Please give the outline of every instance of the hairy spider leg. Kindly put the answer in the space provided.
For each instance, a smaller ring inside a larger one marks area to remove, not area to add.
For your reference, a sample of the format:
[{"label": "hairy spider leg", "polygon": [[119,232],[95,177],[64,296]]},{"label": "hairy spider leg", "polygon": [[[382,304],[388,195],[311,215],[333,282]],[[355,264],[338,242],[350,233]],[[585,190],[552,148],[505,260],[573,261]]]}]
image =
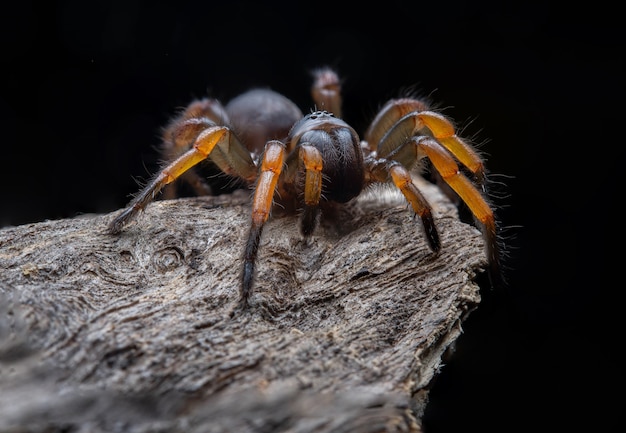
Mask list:
[{"label": "hairy spider leg", "polygon": [[304,193],[304,209],[301,222],[301,231],[304,237],[310,236],[314,230],[317,224],[317,217],[319,213],[319,205],[322,188],[322,176],[323,162],[321,152],[315,147],[310,145],[302,144],[299,149],[299,159],[304,169],[305,174]]},{"label": "hairy spider leg", "polygon": [[[468,207],[482,228],[489,265],[489,276],[493,286],[501,285],[501,260],[497,237],[497,229],[494,213],[484,197],[485,189],[485,173],[483,161],[473,148],[456,135],[453,125],[442,115],[431,111],[417,111],[423,103],[412,99],[400,99],[391,101],[380,111],[366,134],[366,139],[372,140],[379,157],[383,157],[395,160],[409,168],[424,156],[428,158],[442,179],[461,199]],[[480,186],[481,191],[460,171],[457,160],[472,172]],[[423,134],[429,131],[433,136]]]},{"label": "hairy spider leg", "polygon": [[[167,161],[171,162],[182,156],[193,146],[200,132],[207,128],[216,125],[204,117],[190,118],[184,121],[174,121],[164,132],[163,153]],[[211,193],[211,188],[197,172],[193,170],[189,170],[180,174],[178,179],[190,185],[197,195],[206,195]],[[172,182],[165,185],[163,189],[163,197],[167,199],[177,198],[177,193],[176,182]],[[196,110],[189,112],[189,108],[181,116],[187,116]],[[195,104],[191,104],[194,108]]]},{"label": "hairy spider leg", "polygon": [[324,110],[333,113],[334,117],[341,118],[342,116],[341,84],[338,75],[330,68],[325,67],[313,70],[312,74],[314,79],[311,91],[313,100],[316,106],[316,110]]},{"label": "hairy spider leg", "polygon": [[387,102],[378,112],[364,134],[364,139],[372,150],[376,150],[385,133],[391,129],[397,121],[409,113],[426,111],[428,107],[426,103],[418,99],[408,98],[394,99]]},{"label": "hairy spider leg", "polygon": [[247,304],[253,282],[256,260],[261,236],[264,225],[269,217],[277,184],[282,170],[286,148],[285,144],[277,140],[271,140],[266,144],[262,159],[252,205],[252,211],[251,224],[244,254],[240,305],[244,308]]},{"label": "hairy spider leg", "polygon": [[367,158],[365,162],[366,178],[368,182],[379,182],[383,183],[391,180],[394,184],[402,193],[407,201],[411,206],[415,214],[419,216],[428,242],[431,249],[435,252],[439,252],[441,248],[441,244],[432,213],[431,207],[426,199],[413,182],[409,171],[397,161],[384,159]]},{"label": "hairy spider leg", "polygon": [[119,233],[125,225],[135,217],[140,210],[144,209],[147,204],[152,201],[158,192],[166,185],[174,181],[191,168],[208,157],[220,142],[229,141],[229,128],[214,125],[207,128],[206,125],[200,125],[194,121],[188,121],[187,126],[191,129],[205,127],[197,136],[194,144],[192,148],[164,168],[131,202],[127,208],[110,223],[109,230],[112,233]]},{"label": "hairy spider leg", "polygon": [[[162,130],[162,138],[161,153],[166,161],[173,161],[191,148],[199,131],[194,134],[193,128],[188,127],[192,123],[203,124],[213,122],[213,124],[223,126],[229,124],[228,115],[218,99],[204,98],[192,102]],[[177,182],[173,182],[165,186],[162,191],[162,198],[168,199],[178,198],[177,183],[182,182],[190,186],[194,193],[199,196],[212,194],[212,190],[203,176],[193,169],[181,174]]]},{"label": "hairy spider leg", "polygon": [[497,229],[494,213],[482,194],[467,177],[461,172],[455,159],[443,145],[430,136],[416,136],[407,141],[388,157],[406,164],[424,157],[428,158],[445,183],[451,187],[468,207],[482,228],[490,270],[489,275],[494,286],[499,285],[501,272],[500,261],[500,253],[497,241]]},{"label": "hairy spider leg", "polygon": [[457,160],[472,172],[484,193],[486,187],[485,170],[483,160],[476,152],[472,146],[467,143],[457,135],[451,122],[442,115],[433,111],[423,110],[425,104],[418,100],[406,98],[389,101],[380,111],[372,123],[365,136],[366,140],[378,152],[378,156],[383,157],[394,151],[398,143],[403,142],[409,137],[419,135],[424,135],[426,128],[437,141],[452,153]]}]

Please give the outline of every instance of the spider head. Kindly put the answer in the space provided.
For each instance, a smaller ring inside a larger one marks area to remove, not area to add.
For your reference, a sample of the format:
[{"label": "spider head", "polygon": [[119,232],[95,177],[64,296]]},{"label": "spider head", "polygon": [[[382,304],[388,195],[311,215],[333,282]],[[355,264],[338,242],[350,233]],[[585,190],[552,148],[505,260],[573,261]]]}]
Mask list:
[{"label": "spider head", "polygon": [[290,133],[290,138],[298,137],[307,131],[316,130],[323,130],[327,131],[339,127],[346,127],[350,128],[348,124],[342,120],[338,118],[332,113],[325,110],[319,110],[317,111],[313,111],[303,117],[294,124]]}]

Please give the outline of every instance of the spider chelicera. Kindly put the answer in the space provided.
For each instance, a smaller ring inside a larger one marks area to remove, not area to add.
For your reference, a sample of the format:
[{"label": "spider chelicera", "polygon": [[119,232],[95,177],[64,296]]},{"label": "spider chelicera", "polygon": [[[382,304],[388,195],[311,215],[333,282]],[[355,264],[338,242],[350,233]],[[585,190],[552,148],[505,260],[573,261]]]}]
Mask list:
[{"label": "spider chelicera", "polygon": [[451,121],[419,99],[408,97],[389,100],[377,113],[361,140],[356,131],[341,118],[340,79],[331,68],[321,68],[313,71],[312,98],[317,109],[304,116],[294,103],[282,95],[267,89],[253,89],[235,98],[223,107],[218,100],[208,98],[194,101],[164,130],[164,156],[170,161],[108,226],[110,233],[119,233],[163,188],[170,197],[177,195],[172,188],[178,179],[192,187],[196,194],[207,194],[211,190],[194,168],[200,162],[209,160],[228,176],[254,188],[250,229],[244,251],[240,303],[245,308],[252,289],[258,250],[263,229],[275,201],[299,211],[302,236],[307,237],[314,233],[322,207],[332,203],[345,203],[357,197],[370,185],[377,183],[393,183],[402,193],[416,214],[420,217],[427,242],[436,253],[442,248],[430,205],[412,181],[411,170],[422,158],[427,158],[438,175],[467,206],[481,227],[485,241],[490,276],[500,276],[500,257],[494,213],[485,197],[485,164],[473,147],[457,135]]}]

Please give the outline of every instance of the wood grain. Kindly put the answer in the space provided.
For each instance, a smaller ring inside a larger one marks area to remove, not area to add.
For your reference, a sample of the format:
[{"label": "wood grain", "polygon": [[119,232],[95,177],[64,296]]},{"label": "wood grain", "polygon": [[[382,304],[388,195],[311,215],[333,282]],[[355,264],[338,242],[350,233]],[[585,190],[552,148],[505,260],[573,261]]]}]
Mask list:
[{"label": "wood grain", "polygon": [[343,432],[420,431],[421,418],[428,399],[428,387],[443,365],[442,356],[461,334],[463,322],[481,300],[476,278],[486,265],[480,231],[458,220],[456,209],[434,185],[415,179],[433,206],[443,246],[439,256],[429,250],[418,220],[411,215],[401,196],[385,191],[367,195],[324,219],[308,243],[301,240],[297,218],[276,211],[264,229],[250,309],[238,310],[241,257],[249,223],[248,194],[159,201],[151,204],[121,235],[108,234],[105,227],[115,214],[91,215],[0,229],[0,431],[53,431],[57,429],[104,432],[184,431],[223,432]]}]

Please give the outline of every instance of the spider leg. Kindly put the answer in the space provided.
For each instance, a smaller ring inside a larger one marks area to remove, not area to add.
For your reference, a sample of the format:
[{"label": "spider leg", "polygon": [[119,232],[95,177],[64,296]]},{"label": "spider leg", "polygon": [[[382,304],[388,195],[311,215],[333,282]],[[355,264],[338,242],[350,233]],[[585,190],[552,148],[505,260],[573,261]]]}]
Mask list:
[{"label": "spider leg", "polygon": [[[172,121],[170,126],[164,131],[162,153],[166,161],[173,161],[185,154],[194,143],[198,135],[203,130],[216,124],[204,116],[196,118],[190,118],[180,121]],[[192,169],[181,174],[178,179],[183,182],[188,184],[194,190],[197,195],[209,195],[211,192],[211,188],[197,172]],[[162,197],[166,199],[172,199],[178,197],[178,186],[176,181],[163,186]],[[198,103],[192,103],[182,115],[187,115],[188,111],[194,112]]]},{"label": "spider leg", "polygon": [[307,145],[301,145],[299,152],[299,159],[305,170],[304,195],[304,211],[302,215],[301,226],[301,233],[306,237],[311,235],[317,224],[317,218],[319,214],[319,205],[322,188],[322,173],[323,163],[322,156],[319,150],[313,146]]},{"label": "spider leg", "polygon": [[413,143],[415,148],[417,153],[422,152],[431,162],[444,181],[453,189],[468,207],[481,226],[485,240],[487,256],[490,268],[489,275],[494,285],[498,285],[501,276],[500,253],[497,241],[497,230],[495,217],[493,211],[482,194],[474,185],[459,169],[458,165],[453,157],[437,140],[427,136],[412,137],[408,143]]},{"label": "spider leg", "polygon": [[[196,172],[191,170],[182,174],[179,178],[182,182],[186,183],[197,196],[212,195],[212,188],[206,183],[204,178]],[[165,185],[162,191],[162,197],[165,199],[176,199],[179,195],[177,185],[173,183]]]},{"label": "spider leg", "polygon": [[266,144],[261,164],[260,172],[258,176],[252,207],[251,225],[245,249],[242,277],[241,297],[240,304],[244,308],[247,304],[253,282],[255,266],[260,240],[263,228],[269,216],[278,180],[282,170],[286,148],[284,144],[277,140],[271,140]]},{"label": "spider leg", "polygon": [[417,99],[409,98],[403,98],[401,99],[393,99],[387,102],[380,110],[370,124],[364,136],[364,139],[372,149],[376,149],[385,133],[400,119],[406,115],[413,112],[419,112],[427,110],[427,105],[423,102]]},{"label": "spider leg", "polygon": [[365,161],[368,181],[377,182],[387,182],[390,177],[396,187],[400,190],[416,214],[420,217],[427,240],[431,249],[436,252],[440,252],[441,246],[440,239],[435,225],[431,206],[413,182],[409,171],[397,161],[382,159],[377,160],[369,158]]},{"label": "spider leg", "polygon": [[[214,125],[224,126],[229,124],[229,118],[224,108],[218,100],[210,98],[203,98],[192,102],[163,129],[162,138],[161,153],[165,161],[172,161],[184,154],[193,144],[199,132],[206,127]],[[179,181],[168,184],[162,189],[162,198],[171,199],[178,197],[178,185],[182,183],[187,184],[197,196],[211,195],[212,190],[203,177],[194,170],[189,170],[179,177]]]},{"label": "spider leg", "polygon": [[476,152],[472,146],[467,143],[457,135],[451,122],[442,115],[432,111],[419,111],[425,105],[418,100],[408,99],[392,100],[381,110],[372,123],[366,135],[366,139],[377,151],[379,157],[386,157],[397,148],[397,143],[403,143],[407,137],[423,135],[428,132],[451,153],[456,157],[458,161],[471,171],[484,192],[485,189],[485,170],[483,160]]},{"label": "spider leg", "polygon": [[195,142],[192,148],[168,165],[134,198],[126,209],[111,222],[108,228],[111,233],[119,233],[126,224],[136,216],[138,212],[144,208],[158,193],[164,186],[172,182],[178,178],[189,169],[207,158],[211,153],[217,144],[227,136],[229,131],[227,127],[213,126],[203,130],[197,137]]},{"label": "spider leg", "polygon": [[451,153],[466,167],[473,173],[484,192],[485,184],[485,170],[483,161],[473,148],[456,134],[453,125],[442,115],[438,113],[430,111],[425,111],[414,116],[418,119],[431,131],[435,139]]}]

